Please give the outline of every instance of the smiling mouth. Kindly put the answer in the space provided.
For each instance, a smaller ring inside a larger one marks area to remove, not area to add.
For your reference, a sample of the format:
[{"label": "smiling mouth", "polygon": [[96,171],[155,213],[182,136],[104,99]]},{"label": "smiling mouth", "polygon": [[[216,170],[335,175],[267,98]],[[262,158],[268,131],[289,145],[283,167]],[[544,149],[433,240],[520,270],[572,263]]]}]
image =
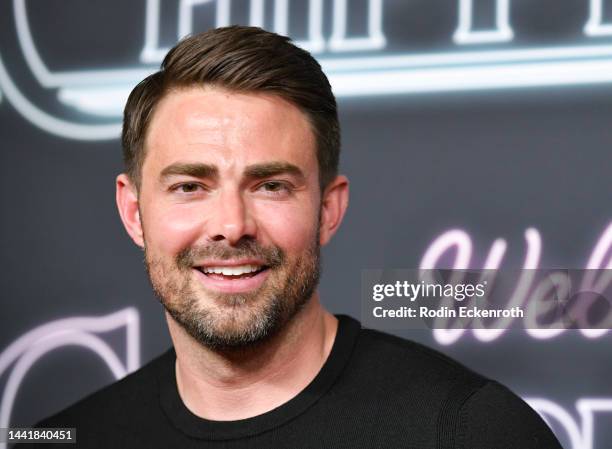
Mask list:
[{"label": "smiling mouth", "polygon": [[269,269],[269,267],[265,265],[255,265],[245,264],[247,265],[229,266],[218,266],[196,267],[199,271],[209,278],[221,280],[232,280],[247,279],[255,276]]}]

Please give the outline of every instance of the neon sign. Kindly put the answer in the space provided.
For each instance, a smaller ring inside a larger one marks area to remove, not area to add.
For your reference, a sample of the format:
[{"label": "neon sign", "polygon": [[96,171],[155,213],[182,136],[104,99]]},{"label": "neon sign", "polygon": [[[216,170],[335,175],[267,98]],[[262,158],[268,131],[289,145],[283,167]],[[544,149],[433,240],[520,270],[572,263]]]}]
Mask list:
[{"label": "neon sign", "polygon": [[[419,269],[430,269],[439,268],[440,259],[448,252],[454,251],[455,257],[451,268],[461,270],[471,268],[470,261],[472,254],[472,240],[466,232],[457,228],[443,233],[434,240],[425,251],[420,263]],[[542,249],[542,239],[540,233],[534,228],[530,228],[525,231],[526,249],[525,256],[522,268],[526,270],[518,281],[513,294],[507,305],[523,304],[532,288],[532,276],[529,271],[538,268]],[[610,223],[598,240],[586,264],[586,270],[612,270],[612,223]],[[495,270],[500,267],[507,247],[507,242],[500,238],[493,242],[482,268],[488,270]],[[604,271],[599,278],[595,279],[595,274],[587,271],[582,281],[581,290],[603,291],[612,281],[612,271]],[[433,329],[433,336],[439,344],[448,345],[453,344],[465,333],[465,329]],[[482,342],[491,342],[502,336],[506,329],[498,328],[494,329],[472,329],[473,334],[476,339]],[[525,329],[531,337],[538,339],[549,339],[557,336],[565,331],[565,329],[535,329]],[[583,336],[591,339],[600,337],[608,332],[608,329],[579,329]]]},{"label": "neon sign", "polygon": [[[293,37],[296,43],[312,52],[320,61],[338,97],[426,93],[606,83],[612,82],[612,38],[612,23],[605,22],[606,8],[612,8],[612,0],[583,0],[589,16],[582,26],[582,37],[572,42],[562,39],[556,44],[514,44],[518,32],[512,27],[516,16],[513,0],[456,0],[446,9],[454,18],[454,29],[445,30],[447,45],[445,50],[415,49],[411,42],[399,38],[384,27],[388,21],[422,12],[415,8],[412,1],[393,5],[393,10],[381,0],[371,0],[352,5],[352,0],[330,0],[332,7],[327,11],[324,0],[241,0],[177,0],[177,23],[165,23],[161,6],[168,0],[147,0],[143,10],[144,28],[137,33],[143,44],[131,67],[112,66],[105,69],[51,70],[33,36],[29,17],[31,0],[15,0],[3,4],[4,13],[15,21],[15,36],[6,31],[0,46],[0,89],[4,97],[28,120],[51,133],[70,138],[92,140],[117,138],[120,128],[119,118],[126,98],[133,85],[154,70],[169,47],[160,45],[161,27],[173,29],[177,40],[185,35],[208,27],[240,23],[259,26]],[[19,77],[10,72],[15,61],[6,59],[7,48],[18,49],[41,91],[66,109],[66,114],[51,112],[35,102],[19,83]],[[235,15],[237,6],[247,11],[247,18],[239,20]],[[306,31],[302,34],[296,29],[295,20],[301,20]],[[491,26],[483,29],[477,22],[484,17]],[[203,15],[213,21],[205,26],[201,22]],[[74,118],[74,111],[83,116],[82,122]],[[349,28],[357,22],[360,30]],[[62,36],[62,30],[57,30],[56,36]]]},{"label": "neon sign", "polygon": [[[0,355],[0,376],[8,372],[8,378],[0,397],[0,428],[10,428],[12,410],[20,385],[28,372],[40,358],[53,351],[70,346],[78,346],[89,350],[101,358],[116,379],[120,379],[140,367],[140,321],[138,311],[133,308],[127,308],[102,317],[76,317],[66,318],[47,323],[29,331],[9,345]],[[125,329],[125,363],[120,360],[116,350],[103,340],[99,335],[119,329]],[[0,441],[0,449],[5,449],[8,445]]]},{"label": "neon sign", "polygon": [[576,401],[576,407],[580,419],[578,424],[565,409],[556,403],[546,398],[533,398],[524,398],[527,403],[542,416],[549,426],[554,428],[561,427],[564,431],[570,444],[569,448],[574,449],[593,449],[596,434],[595,429],[596,416],[597,417],[604,413],[612,413],[612,398],[606,397],[582,398]]}]

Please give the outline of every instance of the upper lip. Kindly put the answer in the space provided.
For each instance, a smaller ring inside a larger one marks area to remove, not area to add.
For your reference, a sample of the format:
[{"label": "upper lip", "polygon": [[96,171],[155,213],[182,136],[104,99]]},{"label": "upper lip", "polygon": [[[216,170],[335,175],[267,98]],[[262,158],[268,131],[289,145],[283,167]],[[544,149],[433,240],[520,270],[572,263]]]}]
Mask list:
[{"label": "upper lip", "polygon": [[264,266],[266,265],[265,261],[258,259],[242,259],[238,260],[215,260],[205,261],[195,266],[199,268],[220,267],[234,267],[247,265]]}]

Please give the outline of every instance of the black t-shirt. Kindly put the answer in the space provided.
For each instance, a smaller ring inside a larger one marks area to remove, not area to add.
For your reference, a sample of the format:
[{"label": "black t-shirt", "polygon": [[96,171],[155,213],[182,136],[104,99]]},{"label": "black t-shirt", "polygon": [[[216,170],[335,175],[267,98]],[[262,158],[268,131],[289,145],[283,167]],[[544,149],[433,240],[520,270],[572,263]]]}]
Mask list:
[{"label": "black t-shirt", "polygon": [[279,407],[261,415],[237,421],[212,421],[197,417],[186,408],[178,393],[175,376],[175,351],[171,349],[139,370],[40,423],[38,427],[76,427],[77,444],[65,445],[72,448],[255,448],[389,448],[544,449],[561,447],[541,418],[518,397],[500,384],[481,377],[440,353],[416,343],[376,331],[363,329],[357,321],[347,316],[339,316],[338,332],[329,357],[314,380],[298,395]]}]

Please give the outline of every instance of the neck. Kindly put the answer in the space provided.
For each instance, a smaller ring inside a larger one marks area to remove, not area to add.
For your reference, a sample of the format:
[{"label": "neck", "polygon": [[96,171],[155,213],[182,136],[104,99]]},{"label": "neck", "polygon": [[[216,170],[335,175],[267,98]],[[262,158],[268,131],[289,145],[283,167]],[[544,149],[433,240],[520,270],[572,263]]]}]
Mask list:
[{"label": "neck", "polygon": [[205,347],[190,336],[166,313],[167,321],[177,356],[176,367],[176,376],[179,393],[185,405],[192,413],[203,418],[222,421],[243,419],[259,415],[280,406],[301,392],[317,375],[331,351],[337,328],[337,320],[321,306],[316,293],[311,299],[285,327],[271,338],[253,347],[218,351]]}]

